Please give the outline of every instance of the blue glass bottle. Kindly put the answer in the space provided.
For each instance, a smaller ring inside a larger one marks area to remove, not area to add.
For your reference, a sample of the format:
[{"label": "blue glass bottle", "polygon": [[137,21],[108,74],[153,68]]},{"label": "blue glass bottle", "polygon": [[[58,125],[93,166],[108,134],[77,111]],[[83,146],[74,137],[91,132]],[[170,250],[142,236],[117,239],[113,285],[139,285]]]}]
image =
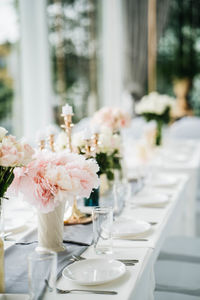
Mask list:
[{"label": "blue glass bottle", "polygon": [[84,205],[87,206],[99,206],[99,188],[95,189],[93,189],[89,197],[90,198],[84,198]]}]

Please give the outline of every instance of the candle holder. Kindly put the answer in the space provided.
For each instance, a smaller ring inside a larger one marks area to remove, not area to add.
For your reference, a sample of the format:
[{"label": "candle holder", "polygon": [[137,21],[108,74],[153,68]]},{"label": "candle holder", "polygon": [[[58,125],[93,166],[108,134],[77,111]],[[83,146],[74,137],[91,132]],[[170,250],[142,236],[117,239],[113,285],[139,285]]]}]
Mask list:
[{"label": "candle holder", "polygon": [[62,117],[64,117],[64,123],[66,124],[62,125],[61,124],[61,128],[62,128],[66,131],[67,137],[67,145],[66,147],[69,152],[72,152],[71,134],[71,131],[74,125],[73,126],[72,119],[72,115],[74,114],[67,114],[69,115],[61,114]]},{"label": "candle holder", "polygon": [[[92,219],[91,215],[85,214],[80,211],[77,206],[77,201],[76,197],[74,197],[71,215],[68,219],[64,220],[64,224],[66,225],[83,224],[91,223]],[[71,131],[73,126],[72,119],[72,115],[74,114],[63,114],[60,116],[64,117],[64,125],[61,125],[61,128],[65,129],[67,136],[67,145],[66,147],[69,152],[73,152],[71,138]]]},{"label": "candle holder", "polygon": [[38,146],[40,150],[44,150],[45,148],[45,140],[43,139],[39,141]]},{"label": "candle holder", "polygon": [[85,142],[86,142],[85,147],[85,154],[86,158],[90,158],[92,156],[92,152],[91,141],[90,139],[86,139]]},{"label": "candle holder", "polygon": [[52,152],[55,152],[54,141],[54,134],[50,134],[48,139],[49,143],[49,146]]},{"label": "candle holder", "polygon": [[99,133],[95,133],[92,138],[93,144],[93,146],[95,153],[98,151],[99,139]]}]

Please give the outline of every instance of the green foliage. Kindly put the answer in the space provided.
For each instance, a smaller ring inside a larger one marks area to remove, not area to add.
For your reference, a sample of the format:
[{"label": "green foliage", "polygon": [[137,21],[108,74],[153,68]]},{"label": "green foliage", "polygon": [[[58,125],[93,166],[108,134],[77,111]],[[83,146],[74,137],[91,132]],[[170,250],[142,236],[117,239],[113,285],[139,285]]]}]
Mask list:
[{"label": "green foliage", "polygon": [[4,167],[0,166],[0,197],[4,197],[4,195],[8,188],[12,182],[14,178],[14,176],[13,172],[14,168],[12,167]]},{"label": "green foliage", "polygon": [[121,170],[121,158],[119,155],[119,154],[118,150],[115,150],[114,152],[109,155],[106,153],[101,152],[96,154],[96,160],[100,168],[99,175],[104,174],[106,174],[108,180],[110,180],[110,181],[114,179],[114,175],[113,170]]},{"label": "green foliage", "polygon": [[[52,54],[53,83],[55,92],[66,102],[73,106],[73,108],[75,115],[73,119],[75,123],[87,115],[87,104],[89,95],[92,89],[91,82],[97,81],[95,72],[91,81],[91,66],[96,65],[96,56],[90,52],[91,45],[96,44],[98,25],[98,17],[97,8],[99,4],[98,0],[91,1],[89,0],[61,0],[62,9],[60,15],[54,7],[59,4],[52,0],[48,0],[48,4],[50,13],[48,17],[49,23],[49,32]],[[58,37],[60,37],[60,42],[58,42]],[[60,51],[60,57],[57,56]]]},{"label": "green foliage", "polygon": [[11,111],[12,102],[13,96],[13,90],[7,85],[6,84],[3,80],[0,80],[0,119],[1,119],[5,118],[6,114]]},{"label": "green foliage", "polygon": [[157,65],[157,69],[158,91],[161,93],[173,94],[172,85],[174,79],[188,78],[192,81],[195,76],[200,73],[200,51],[198,44],[200,41],[200,20],[199,16],[200,6],[200,1],[186,0],[171,0],[170,3],[168,19],[168,23],[165,31],[159,42],[158,48]]},{"label": "green foliage", "polygon": [[147,122],[151,121],[155,121],[154,120],[158,123],[158,122],[164,124],[168,124],[170,121],[170,107],[167,107],[162,115],[158,115],[153,113],[146,113],[142,114],[144,118],[145,118]]}]

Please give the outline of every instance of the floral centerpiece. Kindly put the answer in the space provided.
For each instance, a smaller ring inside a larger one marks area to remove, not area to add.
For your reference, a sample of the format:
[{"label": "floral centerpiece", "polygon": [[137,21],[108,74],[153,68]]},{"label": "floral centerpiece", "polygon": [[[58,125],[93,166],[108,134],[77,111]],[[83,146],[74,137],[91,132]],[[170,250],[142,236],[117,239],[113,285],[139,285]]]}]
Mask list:
[{"label": "floral centerpiece", "polygon": [[136,106],[135,110],[138,115],[142,115],[146,120],[148,122],[152,121],[152,120],[156,121],[157,127],[156,131],[155,144],[157,145],[161,145],[162,141],[162,128],[164,124],[168,124],[170,121],[170,112],[174,105],[174,99],[166,95],[161,95],[156,92],[153,92],[148,95],[143,97],[139,103]]},{"label": "floral centerpiece", "polygon": [[34,151],[31,147],[31,146],[22,141],[17,141],[15,137],[10,135],[6,135],[8,130],[4,129],[6,128],[0,127],[0,206],[1,204],[1,199],[5,197],[5,194],[8,188],[11,184],[14,178],[14,169],[17,167],[21,167],[27,165],[31,160],[34,153]]},{"label": "floral centerpiece", "polygon": [[130,125],[130,121],[131,121],[129,113],[118,107],[104,107],[102,108],[94,114],[93,121],[94,125],[96,123],[102,126],[108,127],[112,129],[114,131],[112,132],[117,132],[122,128],[128,127]]},{"label": "floral centerpiece", "polygon": [[[95,150],[95,158],[99,166],[99,171],[98,173],[101,179],[100,190],[101,193],[109,189],[109,181],[110,183],[114,180],[116,171],[122,172],[121,159],[122,161],[121,150],[121,137],[117,134],[112,132],[112,128],[102,127],[101,131],[98,135],[98,144]],[[80,154],[85,154],[86,142],[83,137],[83,132],[76,132],[72,137],[72,143],[74,151],[76,151]],[[91,154],[92,156],[92,151]]]},{"label": "floral centerpiece", "polygon": [[121,172],[122,168],[121,162],[122,158],[122,144],[121,137],[117,134],[111,132],[113,131],[106,128],[102,128],[102,130],[100,134],[99,135],[99,140],[98,147],[96,153],[96,160],[100,167],[100,175],[104,173],[109,181],[115,180],[114,179],[114,171],[117,170]]},{"label": "floral centerpiece", "polygon": [[92,189],[98,187],[99,182],[97,173],[99,169],[97,163],[93,160],[87,160],[82,156],[77,154],[62,152],[56,153],[44,150],[36,153],[32,162],[30,162],[26,167],[14,169],[15,178],[11,187],[16,194],[20,191],[28,202],[36,207],[38,211],[38,218],[39,222],[38,227],[38,234],[39,248],[47,248],[56,251],[62,251],[63,249],[62,241],[63,229],[63,221],[65,202],[70,202],[75,196],[86,197],[90,195]]}]

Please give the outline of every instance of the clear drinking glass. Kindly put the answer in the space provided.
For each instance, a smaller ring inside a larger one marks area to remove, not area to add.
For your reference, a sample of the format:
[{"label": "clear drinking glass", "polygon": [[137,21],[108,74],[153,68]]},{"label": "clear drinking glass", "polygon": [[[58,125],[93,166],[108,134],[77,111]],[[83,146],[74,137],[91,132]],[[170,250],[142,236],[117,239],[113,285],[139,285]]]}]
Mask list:
[{"label": "clear drinking glass", "polygon": [[45,298],[48,297],[48,299],[55,299],[56,293],[56,283],[57,261],[57,255],[55,252],[46,250],[48,251],[41,252],[35,251],[31,253],[28,257],[28,268],[29,290],[29,294],[30,300],[35,300],[42,299],[45,295]]},{"label": "clear drinking glass", "polygon": [[93,210],[93,231],[94,243],[94,247],[96,254],[111,254],[112,252],[112,234],[113,214],[113,209],[110,207],[95,207]]}]

